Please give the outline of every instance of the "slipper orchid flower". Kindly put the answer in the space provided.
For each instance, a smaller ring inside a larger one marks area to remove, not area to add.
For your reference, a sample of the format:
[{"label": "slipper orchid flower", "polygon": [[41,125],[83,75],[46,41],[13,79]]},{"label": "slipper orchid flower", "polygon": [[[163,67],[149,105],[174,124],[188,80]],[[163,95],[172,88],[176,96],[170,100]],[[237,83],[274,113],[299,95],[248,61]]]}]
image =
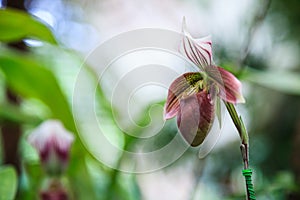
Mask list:
[{"label": "slipper orchid flower", "polygon": [[183,22],[183,37],[180,49],[180,53],[196,66],[197,66],[198,70],[197,72],[188,72],[183,74],[174,80],[169,87],[164,116],[166,120],[177,116],[177,124],[180,131],[185,140],[193,147],[201,145],[209,132],[210,132],[215,116],[216,111],[218,117],[220,99],[226,102],[235,104],[238,103],[244,103],[245,101],[242,95],[240,82],[233,74],[218,66],[214,65],[212,58],[212,43],[210,38],[195,39],[186,31],[185,19]]}]

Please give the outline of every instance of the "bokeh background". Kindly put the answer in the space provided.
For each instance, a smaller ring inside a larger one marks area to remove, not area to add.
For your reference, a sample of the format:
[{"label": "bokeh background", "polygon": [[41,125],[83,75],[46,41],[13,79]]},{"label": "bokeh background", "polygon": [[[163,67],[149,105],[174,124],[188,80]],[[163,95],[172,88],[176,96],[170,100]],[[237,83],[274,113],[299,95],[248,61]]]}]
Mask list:
[{"label": "bokeh background", "polygon": [[[42,29],[30,29],[30,23],[21,23],[11,32],[6,33],[12,35],[30,30],[28,35],[18,37],[12,42],[2,38],[0,42],[0,107],[1,147],[0,162],[1,166],[12,165],[18,177],[14,184],[16,190],[8,191],[14,199],[36,199],[45,177],[36,152],[26,141],[26,137],[39,124],[47,119],[54,118],[61,120],[67,129],[75,133],[76,141],[72,148],[69,167],[64,179],[73,199],[122,199],[126,200],[145,199],[178,200],[197,199],[244,199],[245,190],[243,178],[241,174],[242,162],[239,147],[239,137],[228,115],[219,140],[212,152],[203,160],[198,159],[196,149],[191,148],[179,159],[166,168],[146,174],[131,174],[112,169],[95,159],[89,149],[102,147],[98,140],[99,147],[87,147],[80,142],[72,113],[72,96],[76,77],[86,56],[101,43],[123,32],[141,28],[157,28],[180,31],[183,16],[192,35],[198,37],[211,35],[213,43],[214,60],[216,64],[225,68],[233,73],[242,81],[246,103],[237,107],[246,122],[250,137],[250,164],[254,172],[254,185],[258,199],[300,199],[300,51],[299,40],[300,4],[298,0],[200,0],[154,0],[150,1],[92,0],[29,0],[25,1],[3,0],[0,3],[1,8],[13,7],[28,13],[46,25],[56,39],[57,43],[51,40],[48,32]],[[115,111],[105,93],[106,87],[104,83],[99,87],[98,98],[101,111],[100,115],[105,115],[108,121],[113,121]],[[176,123],[172,121],[167,123],[158,136],[153,138],[152,146],[163,146],[176,132]],[[120,148],[128,149],[133,148],[135,141],[129,136],[112,133],[119,128],[115,123],[106,122]],[[150,122],[146,110],[141,117],[141,124]],[[90,81],[96,84],[95,74],[90,69]],[[13,24],[18,19],[13,17],[5,20]],[[152,102],[163,106],[164,98],[157,102]],[[4,27],[0,24],[0,33],[5,34]],[[152,118],[163,113],[161,108]],[[87,136],[90,133],[79,133]],[[121,156],[116,159],[122,160]]]}]

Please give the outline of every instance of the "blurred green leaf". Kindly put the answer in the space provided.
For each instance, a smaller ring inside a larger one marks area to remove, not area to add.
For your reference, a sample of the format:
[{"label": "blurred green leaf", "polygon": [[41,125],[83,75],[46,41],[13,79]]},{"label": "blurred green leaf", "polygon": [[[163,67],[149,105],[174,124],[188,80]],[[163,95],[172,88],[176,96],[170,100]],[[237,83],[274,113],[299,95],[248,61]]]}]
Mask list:
[{"label": "blurred green leaf", "polygon": [[19,123],[28,123],[37,125],[42,121],[38,117],[25,113],[17,106],[12,105],[8,104],[0,104],[0,122],[3,121],[7,121]]},{"label": "blurred green leaf", "polygon": [[20,40],[24,38],[28,38],[37,39],[48,42],[53,44],[57,43],[52,33],[48,27],[33,17],[28,14],[24,12],[11,9],[0,9],[0,41],[7,42],[19,41]]},{"label": "blurred green leaf", "polygon": [[85,160],[86,156],[82,155],[80,155],[80,159],[78,158],[74,158],[70,160],[70,166],[68,169],[68,178],[70,182],[70,186],[72,191],[75,198],[76,199],[97,199],[95,191],[93,185],[92,179],[96,177],[91,177],[88,171],[88,170]]},{"label": "blurred green leaf", "polygon": [[289,171],[281,171],[276,174],[274,182],[272,186],[273,189],[282,189],[286,191],[291,190],[295,190],[297,189],[294,175]]},{"label": "blurred green leaf", "polygon": [[121,173],[119,173],[117,182],[113,185],[113,187],[108,195],[106,199],[113,199],[132,200],[137,200],[141,199],[141,195],[139,187],[136,180],[135,176],[131,174]]},{"label": "blurred green leaf", "polygon": [[68,103],[56,79],[51,71],[42,66],[31,57],[15,53],[2,51],[0,55],[0,70],[2,70],[5,76],[6,81],[10,88],[16,92],[24,97],[35,98],[39,99],[47,105],[51,110],[54,118],[60,119],[65,125],[68,129],[74,132],[76,131],[75,126],[70,108]]},{"label": "blurred green leaf", "polygon": [[0,168],[0,199],[3,200],[11,200],[15,198],[17,187],[17,177],[16,172],[13,167],[7,166]]},{"label": "blurred green leaf", "polygon": [[39,163],[35,162],[31,162],[25,161],[23,166],[24,168],[19,178],[19,188],[18,197],[21,197],[22,200],[27,200],[36,199],[37,197],[38,192],[41,187],[41,185],[45,176]]},{"label": "blurred green leaf", "polygon": [[[77,132],[71,110],[70,105],[57,80],[50,68],[49,63],[42,62],[30,54],[23,55],[12,51],[2,50],[0,48],[0,68],[3,72],[7,85],[18,94],[25,98],[34,98],[38,99],[48,106],[51,111],[52,115],[51,117],[61,120],[64,124],[66,128],[73,132],[77,135]],[[68,178],[70,179],[70,186],[75,195],[79,199],[85,199],[85,197],[89,199],[94,199],[94,192],[91,183],[91,178],[87,173],[85,164],[82,160],[77,158],[82,158],[88,154],[82,145],[81,140],[76,139],[73,145],[72,150],[68,174]],[[32,194],[26,190],[24,194],[29,195],[29,199]],[[28,172],[30,178],[32,173]]]},{"label": "blurred green leaf", "polygon": [[300,95],[300,74],[290,72],[278,71],[262,71],[251,69],[249,69],[242,75],[241,79],[243,79],[262,86],[285,93],[295,95]]}]

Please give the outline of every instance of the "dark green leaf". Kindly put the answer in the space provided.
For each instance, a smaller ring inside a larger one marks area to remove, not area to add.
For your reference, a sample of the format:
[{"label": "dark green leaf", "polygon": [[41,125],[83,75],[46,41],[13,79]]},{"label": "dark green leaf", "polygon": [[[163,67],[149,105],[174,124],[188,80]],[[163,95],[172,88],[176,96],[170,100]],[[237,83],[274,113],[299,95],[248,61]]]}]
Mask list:
[{"label": "dark green leaf", "polygon": [[48,27],[33,17],[28,14],[24,12],[11,9],[0,9],[0,41],[7,42],[19,41],[20,40],[24,38],[29,38],[36,39],[48,42],[56,45],[56,41],[52,33]]}]

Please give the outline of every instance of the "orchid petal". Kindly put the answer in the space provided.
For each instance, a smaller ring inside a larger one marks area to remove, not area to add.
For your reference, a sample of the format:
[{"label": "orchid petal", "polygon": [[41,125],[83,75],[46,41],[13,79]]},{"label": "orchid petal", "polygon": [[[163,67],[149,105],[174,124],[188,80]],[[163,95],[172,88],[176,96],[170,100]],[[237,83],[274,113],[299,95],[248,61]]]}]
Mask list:
[{"label": "orchid petal", "polygon": [[216,113],[218,120],[219,124],[219,128],[223,127],[222,126],[222,119],[221,106],[221,102],[220,98],[217,98],[216,101]]},{"label": "orchid petal", "polygon": [[175,117],[179,109],[180,104],[179,101],[183,98],[196,93],[201,89],[201,80],[203,79],[200,73],[196,72],[190,72],[182,75],[175,79],[172,83],[169,88],[167,100],[165,106],[165,112],[164,117],[165,119],[169,119]]},{"label": "orchid petal", "polygon": [[212,44],[210,36],[203,38],[198,39],[194,39],[186,29],[186,25],[185,18],[183,19],[182,28],[183,36],[182,43],[180,47],[180,52],[202,70],[204,70],[204,67],[212,64]]},{"label": "orchid petal", "polygon": [[180,101],[180,108],[178,112],[177,123],[179,129],[182,135],[187,142],[192,146],[198,146],[203,142],[211,128],[213,123],[215,114],[214,113],[214,101],[211,101],[210,96],[206,91],[202,91],[181,100]]},{"label": "orchid petal", "polygon": [[242,89],[242,85],[241,83],[233,74],[222,68],[217,66],[206,66],[205,71],[209,78],[213,80],[218,85],[219,91],[218,95],[221,98],[225,101],[231,103],[243,103],[245,102],[244,97],[243,98],[241,87]]}]

